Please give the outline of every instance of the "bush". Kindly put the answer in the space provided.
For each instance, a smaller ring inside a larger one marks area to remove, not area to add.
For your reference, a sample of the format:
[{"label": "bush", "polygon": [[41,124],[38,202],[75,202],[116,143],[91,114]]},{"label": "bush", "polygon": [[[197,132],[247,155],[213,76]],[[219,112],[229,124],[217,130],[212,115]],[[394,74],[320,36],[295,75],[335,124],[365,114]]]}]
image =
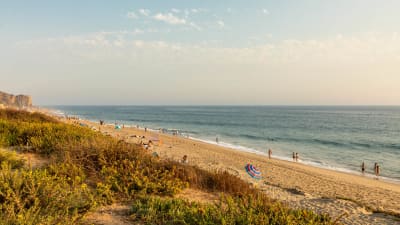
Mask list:
[{"label": "bush", "polygon": [[132,205],[131,218],[147,224],[206,224],[210,225],[215,224],[227,224],[231,225],[238,224],[243,225],[260,224],[291,224],[295,225],[300,224],[333,224],[328,216],[322,216],[307,210],[299,210],[293,211],[282,205],[280,203],[272,202],[263,195],[249,195],[242,198],[234,198],[227,196],[222,196],[219,204],[204,204],[192,202],[180,199],[164,199],[157,197],[147,197],[136,200]]},{"label": "bush", "polygon": [[27,147],[31,152],[42,154],[50,154],[57,150],[56,147],[62,145],[66,145],[70,142],[82,140],[94,136],[99,135],[87,128],[73,126],[59,123],[37,122],[28,122],[10,121],[0,120],[0,144],[5,147],[12,146]]},{"label": "bush", "polygon": [[12,170],[10,165],[2,164],[0,172],[0,221],[5,224],[73,224],[86,212],[92,207],[93,198],[91,192],[84,183],[76,183],[72,186],[65,177],[50,175],[47,170],[28,170],[26,169]]},{"label": "bush", "polygon": [[59,123],[57,120],[49,116],[36,112],[30,112],[22,110],[8,109],[0,109],[0,119],[6,120],[8,121],[29,122],[44,122]]},{"label": "bush", "polygon": [[109,185],[114,192],[124,194],[126,198],[131,198],[135,197],[135,194],[149,194],[168,195],[172,196],[187,186],[187,183],[182,181],[175,176],[175,169],[167,170],[163,169],[159,170],[146,166],[146,164],[142,164],[139,160],[136,161],[123,160],[119,161],[116,161],[112,166],[104,167],[101,173],[104,177],[104,181],[105,185]]},{"label": "bush", "polygon": [[181,164],[176,162],[167,161],[163,163],[165,168],[176,168],[176,176],[180,179],[189,183],[190,187],[211,192],[222,192],[227,194],[231,194],[237,196],[256,193],[258,190],[251,188],[249,184],[242,180],[238,177],[231,174],[225,171],[220,171],[212,172],[204,170],[194,166]]},{"label": "bush", "polygon": [[1,149],[0,150],[0,165],[5,164],[9,165],[11,169],[15,169],[22,168],[24,165],[25,161],[22,157],[18,156],[15,152],[7,150]]}]

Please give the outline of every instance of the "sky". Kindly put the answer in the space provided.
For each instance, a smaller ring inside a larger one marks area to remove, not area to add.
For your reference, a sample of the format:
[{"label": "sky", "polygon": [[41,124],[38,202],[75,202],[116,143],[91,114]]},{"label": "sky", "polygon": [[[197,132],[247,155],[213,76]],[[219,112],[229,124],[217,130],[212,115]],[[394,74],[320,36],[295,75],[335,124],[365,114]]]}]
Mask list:
[{"label": "sky", "polygon": [[104,0],[68,1],[39,0],[35,1],[0,0],[0,91],[18,94],[30,94],[35,105],[400,105],[400,0],[337,0],[333,1],[309,0],[251,0],[216,1],[212,0],[142,0],[108,1]]}]

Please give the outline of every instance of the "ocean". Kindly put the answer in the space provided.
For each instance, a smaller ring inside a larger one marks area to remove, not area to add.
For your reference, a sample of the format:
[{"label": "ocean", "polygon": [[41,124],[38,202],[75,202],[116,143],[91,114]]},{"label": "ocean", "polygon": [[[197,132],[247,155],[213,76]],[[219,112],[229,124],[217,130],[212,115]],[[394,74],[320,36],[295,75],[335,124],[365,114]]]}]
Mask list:
[{"label": "ocean", "polygon": [[366,167],[366,172],[372,176],[374,163],[379,163],[381,170],[381,176],[385,179],[400,182],[400,106],[394,106],[45,106],[71,116],[78,116],[83,119],[94,121],[104,120],[108,123],[118,123],[133,126],[145,127],[156,130],[162,128],[171,133],[176,130],[183,136],[244,151],[259,153],[264,158],[269,148],[273,150],[273,157],[285,160],[292,160],[292,153],[297,152],[302,163],[325,168],[352,173],[360,173],[360,166],[364,160]]}]

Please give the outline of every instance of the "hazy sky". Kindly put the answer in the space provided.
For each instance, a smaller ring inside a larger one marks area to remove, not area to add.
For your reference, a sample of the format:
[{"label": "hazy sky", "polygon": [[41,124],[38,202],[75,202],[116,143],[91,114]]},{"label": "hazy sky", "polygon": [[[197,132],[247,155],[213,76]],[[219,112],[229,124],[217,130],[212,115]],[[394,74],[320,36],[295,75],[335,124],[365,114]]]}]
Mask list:
[{"label": "hazy sky", "polygon": [[400,105],[400,1],[396,0],[295,0],[250,0],[221,1],[211,0],[108,1],[104,0],[66,1],[40,0],[36,1],[0,0],[0,90],[13,93],[25,93],[33,96],[34,103],[42,105],[67,104],[207,104],[318,105],[379,104]]}]

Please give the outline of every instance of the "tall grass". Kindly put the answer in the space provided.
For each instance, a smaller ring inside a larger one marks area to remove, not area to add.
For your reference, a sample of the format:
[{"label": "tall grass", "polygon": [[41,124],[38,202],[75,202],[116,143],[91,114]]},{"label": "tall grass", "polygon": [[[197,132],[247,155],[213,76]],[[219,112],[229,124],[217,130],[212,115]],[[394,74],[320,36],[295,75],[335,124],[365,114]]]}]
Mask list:
[{"label": "tall grass", "polygon": [[[89,210],[99,205],[122,201],[133,201],[133,218],[149,224],[165,224],[158,221],[163,221],[167,224],[314,224],[329,224],[329,217],[314,214],[310,211],[293,210],[268,198],[257,190],[252,188],[244,181],[226,172],[213,173],[191,166],[152,157],[138,145],[128,143],[104,136],[87,128],[73,125],[64,124],[44,115],[20,111],[0,110],[0,147],[19,147],[27,151],[47,156],[51,162],[48,167],[32,170],[12,166],[9,162],[3,163],[0,173],[0,220],[8,224],[34,224],[38,221],[44,220],[43,224],[65,224],[77,222]],[[227,196],[221,199],[219,205],[203,205],[170,198],[188,186],[209,192],[222,192]]]},{"label": "tall grass", "polygon": [[30,112],[21,110],[11,109],[0,109],[0,118],[8,121],[27,122],[43,122],[60,123],[55,119],[44,114],[36,112]]},{"label": "tall grass", "polygon": [[9,165],[11,168],[12,169],[18,169],[23,167],[25,163],[25,159],[18,155],[14,152],[9,150],[5,150],[0,148],[0,165],[5,164]]},{"label": "tall grass", "polygon": [[146,224],[157,224],[161,225],[168,224],[209,224],[207,225],[216,224],[233,225],[238,224],[242,225],[281,224],[290,224],[294,225],[303,224],[332,224],[328,216],[322,216],[306,210],[291,210],[279,203],[269,204],[264,204],[269,200],[263,195],[249,195],[241,198],[228,196],[221,196],[219,204],[206,204],[191,202],[180,199],[164,199],[157,197],[144,198],[136,200],[132,206],[131,213],[131,217]]},{"label": "tall grass", "polygon": [[82,182],[71,185],[65,177],[50,174],[47,170],[31,170],[23,169],[13,170],[9,165],[2,163],[0,173],[0,224],[74,224],[80,218],[82,213],[87,212],[93,205],[92,194],[90,189]]}]

